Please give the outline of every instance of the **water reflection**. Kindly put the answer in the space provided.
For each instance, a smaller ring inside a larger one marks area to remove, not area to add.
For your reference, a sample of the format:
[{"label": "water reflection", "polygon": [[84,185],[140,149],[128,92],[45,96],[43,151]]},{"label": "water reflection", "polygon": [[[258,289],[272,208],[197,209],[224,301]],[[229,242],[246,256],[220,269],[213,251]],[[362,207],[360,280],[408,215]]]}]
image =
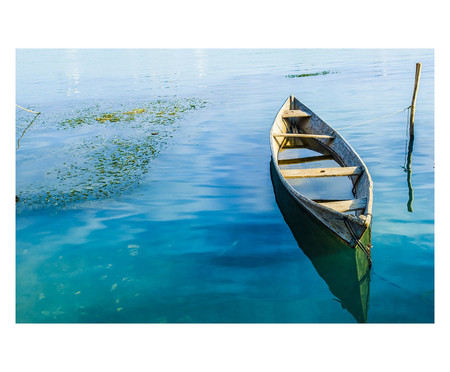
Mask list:
[{"label": "water reflection", "polygon": [[199,49],[195,50],[195,55],[197,64],[198,76],[200,78],[204,77],[206,75],[207,67],[207,57],[205,51],[206,50]]},{"label": "water reflection", "polygon": [[270,168],[273,187],[277,204],[286,222],[290,228],[300,248],[311,261],[317,272],[325,281],[333,294],[341,304],[343,308],[350,312],[358,322],[363,323],[367,321],[369,297],[370,270],[368,261],[361,249],[353,249],[348,246],[313,218],[299,205],[282,184],[271,161]]},{"label": "water reflection", "polygon": [[407,156],[406,165],[404,168],[407,174],[408,194],[409,198],[408,196],[407,208],[409,212],[413,212],[412,204],[414,199],[414,192],[413,190],[411,177],[412,175],[412,170],[411,166],[414,141],[414,135],[411,135],[409,141],[408,148],[408,152]]},{"label": "water reflection", "polygon": [[80,58],[79,51],[71,49],[67,50],[65,54],[66,60],[65,74],[66,80],[63,82],[65,91],[67,96],[78,95],[80,94],[80,88],[79,86],[81,74],[80,69]]}]

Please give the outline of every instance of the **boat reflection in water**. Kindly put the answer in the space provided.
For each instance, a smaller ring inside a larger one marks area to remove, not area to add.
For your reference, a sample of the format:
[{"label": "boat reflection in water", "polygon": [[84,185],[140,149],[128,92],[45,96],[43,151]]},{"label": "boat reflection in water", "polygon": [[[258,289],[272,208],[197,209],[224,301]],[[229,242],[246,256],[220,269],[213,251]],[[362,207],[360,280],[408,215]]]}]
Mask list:
[{"label": "boat reflection in water", "polygon": [[357,322],[363,323],[367,321],[369,298],[370,266],[366,255],[359,247],[351,248],[305,210],[284,187],[274,167],[273,161],[271,161],[270,168],[276,201],[285,220],[302,250],[311,261],[319,275],[324,279],[333,295],[337,297],[343,308],[350,312]]}]

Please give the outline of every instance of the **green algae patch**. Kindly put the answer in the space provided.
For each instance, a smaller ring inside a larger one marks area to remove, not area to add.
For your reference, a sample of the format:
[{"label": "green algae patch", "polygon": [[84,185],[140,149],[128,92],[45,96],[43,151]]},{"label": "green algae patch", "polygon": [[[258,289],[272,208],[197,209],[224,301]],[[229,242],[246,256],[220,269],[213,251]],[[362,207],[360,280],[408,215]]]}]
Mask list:
[{"label": "green algae patch", "polygon": [[68,129],[81,127],[90,125],[103,124],[110,125],[116,123],[120,124],[134,122],[153,122],[157,121],[161,124],[172,124],[174,120],[181,116],[185,112],[202,108],[205,106],[206,102],[198,99],[186,99],[173,101],[163,100],[159,100],[130,109],[117,110],[104,112],[99,112],[99,106],[82,110],[76,111],[73,116],[67,118],[59,122],[58,129]]},{"label": "green algae patch", "polygon": [[296,78],[307,77],[324,75],[333,74],[338,72],[330,71],[320,71],[322,72],[309,73],[299,74],[295,74],[287,75],[284,77],[292,78]]},{"label": "green algae patch", "polygon": [[107,121],[112,122],[117,122],[121,120],[121,118],[115,113],[104,113],[101,117],[97,117],[94,119],[98,122],[103,123]]},{"label": "green algae patch", "polygon": [[140,109],[132,109],[134,110],[124,112],[123,114],[126,115],[143,114],[142,113],[146,112],[146,109],[142,108]]},{"label": "green algae patch", "polygon": [[[159,100],[136,107],[111,110],[102,110],[97,106],[74,112],[72,117],[57,121],[55,128],[59,134],[60,148],[50,151],[43,150],[42,157],[35,160],[36,164],[50,164],[33,175],[33,182],[17,185],[16,207],[18,212],[31,209],[46,208],[61,208],[75,206],[81,202],[98,200],[118,196],[138,186],[150,169],[150,161],[168,146],[182,118],[190,112],[205,107],[207,102],[197,99],[180,99],[178,100]],[[35,168],[33,163],[25,162],[19,166],[25,168],[23,173],[29,173]]]}]

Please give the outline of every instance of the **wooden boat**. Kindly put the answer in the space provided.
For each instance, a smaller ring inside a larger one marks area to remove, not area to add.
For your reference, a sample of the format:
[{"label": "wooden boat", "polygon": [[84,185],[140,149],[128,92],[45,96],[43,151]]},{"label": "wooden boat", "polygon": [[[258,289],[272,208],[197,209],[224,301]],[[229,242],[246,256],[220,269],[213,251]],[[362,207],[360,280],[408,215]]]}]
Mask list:
[{"label": "wooden boat", "polygon": [[[367,323],[369,304],[370,280],[370,263],[367,259],[365,252],[360,249],[351,248],[301,206],[283,184],[282,179],[276,171],[274,163],[271,161],[271,178],[277,204],[299,247],[308,258],[321,278],[325,281],[330,291],[343,308],[351,314],[358,323]],[[299,283],[299,285],[307,285],[307,283]]]},{"label": "wooden boat", "polygon": [[[357,246],[364,250],[370,262],[370,247],[372,216],[373,184],[368,169],[359,156],[338,132],[333,129],[292,95],[285,102],[277,114],[270,132],[271,151],[274,168],[287,191],[292,195],[295,201],[349,246],[353,248]],[[319,194],[322,190],[326,190],[326,195]]]}]

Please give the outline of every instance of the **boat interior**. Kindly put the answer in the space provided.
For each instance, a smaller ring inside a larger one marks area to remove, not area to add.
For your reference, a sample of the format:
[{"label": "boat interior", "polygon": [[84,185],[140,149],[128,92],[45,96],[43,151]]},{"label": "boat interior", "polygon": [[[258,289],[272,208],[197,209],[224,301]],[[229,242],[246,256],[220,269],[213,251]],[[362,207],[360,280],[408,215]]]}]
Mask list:
[{"label": "boat interior", "polygon": [[303,129],[309,127],[311,116],[300,109],[295,110],[285,110],[282,115],[282,120],[285,127],[282,132],[273,135],[279,144],[278,165],[286,181],[298,192],[308,198],[320,204],[343,213],[359,217],[363,214],[366,208],[366,198],[358,198],[356,186],[363,173],[362,166],[350,167],[345,165],[343,160],[326,144],[334,140],[333,136],[319,133],[312,133]]}]

